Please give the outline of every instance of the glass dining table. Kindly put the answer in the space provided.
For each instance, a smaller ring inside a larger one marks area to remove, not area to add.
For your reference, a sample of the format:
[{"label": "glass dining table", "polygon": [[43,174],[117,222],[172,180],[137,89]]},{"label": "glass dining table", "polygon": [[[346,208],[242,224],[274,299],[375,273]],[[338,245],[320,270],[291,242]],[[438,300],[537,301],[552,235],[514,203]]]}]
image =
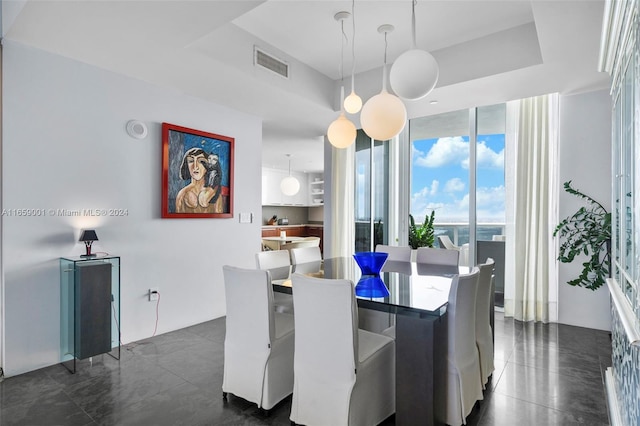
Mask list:
[{"label": "glass dining table", "polygon": [[[387,261],[379,275],[390,292],[387,297],[372,297],[356,296],[359,308],[385,312],[395,315],[396,371],[396,416],[395,421],[397,425],[429,425],[444,424],[446,371],[447,367],[447,305],[450,285],[455,274],[468,272],[468,267],[440,267],[409,262]],[[362,277],[358,266],[352,256],[327,259],[309,264],[294,265],[291,272],[332,279],[348,279],[357,284]],[[291,279],[272,283],[275,292],[292,293]]]}]

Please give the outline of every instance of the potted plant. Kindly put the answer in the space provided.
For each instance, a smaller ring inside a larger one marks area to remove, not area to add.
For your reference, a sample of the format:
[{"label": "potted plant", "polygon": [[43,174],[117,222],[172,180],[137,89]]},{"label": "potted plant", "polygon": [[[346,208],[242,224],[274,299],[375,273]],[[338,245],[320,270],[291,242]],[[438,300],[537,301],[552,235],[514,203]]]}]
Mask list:
[{"label": "potted plant", "polygon": [[584,287],[593,290],[595,290],[602,286],[609,275],[611,256],[611,214],[600,203],[571,186],[571,180],[564,183],[565,191],[585,200],[587,205],[580,208],[577,212],[561,221],[555,229],[553,236],[559,235],[563,241],[560,246],[558,261],[565,263],[571,263],[578,255],[583,254],[590,258],[584,263],[582,273],[575,279],[568,281],[568,285]]},{"label": "potted plant", "polygon": [[435,236],[434,233],[434,225],[435,211],[432,211],[430,215],[426,215],[424,221],[420,226],[416,226],[413,216],[409,215],[410,220],[409,231],[409,244],[414,250],[420,247],[434,247]]}]

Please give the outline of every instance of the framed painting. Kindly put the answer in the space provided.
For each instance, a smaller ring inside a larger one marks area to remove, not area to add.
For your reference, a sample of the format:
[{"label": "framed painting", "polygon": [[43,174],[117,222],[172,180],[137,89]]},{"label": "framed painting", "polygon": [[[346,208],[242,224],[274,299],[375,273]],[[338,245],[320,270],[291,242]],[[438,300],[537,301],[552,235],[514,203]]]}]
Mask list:
[{"label": "framed painting", "polygon": [[233,138],[182,127],[167,123],[162,123],[162,218],[233,218],[233,190],[234,144]]}]

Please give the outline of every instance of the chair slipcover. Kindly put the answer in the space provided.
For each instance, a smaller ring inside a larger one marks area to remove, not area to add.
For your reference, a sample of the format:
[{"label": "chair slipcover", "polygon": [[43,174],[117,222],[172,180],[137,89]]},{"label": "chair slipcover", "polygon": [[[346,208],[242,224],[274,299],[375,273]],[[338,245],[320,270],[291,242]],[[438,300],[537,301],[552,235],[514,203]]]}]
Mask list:
[{"label": "chair slipcover", "polygon": [[411,262],[411,252],[412,250],[410,246],[394,246],[378,244],[375,248],[375,252],[384,252],[389,254],[387,261],[392,261]]},{"label": "chair slipcover", "polygon": [[311,247],[304,247],[291,249],[290,252],[293,268],[293,272],[300,273],[312,273],[319,272],[321,268],[322,256],[318,246]]},{"label": "chair slipcover", "polygon": [[418,247],[416,254],[416,263],[421,264],[426,264],[444,266],[458,266],[460,250],[453,250],[425,247]]},{"label": "chair slipcover", "polygon": [[290,261],[289,252],[286,250],[275,250],[256,253],[256,265],[259,270],[269,270],[272,280],[284,280],[289,278],[291,265]]},{"label": "chair slipcover", "polygon": [[309,277],[294,273],[292,277],[296,327],[294,370],[294,386],[290,421],[310,426],[317,425],[377,425],[395,412],[395,342],[388,337],[357,329],[357,309],[353,283],[348,280],[322,279]]},{"label": "chair slipcover", "polygon": [[460,252],[459,261],[460,266],[467,266],[469,262],[468,261],[468,257],[469,247],[468,243],[464,244],[460,246],[455,245],[451,240],[448,235],[441,235],[437,236],[440,247],[449,250],[457,250]]},{"label": "chair slipcover", "polygon": [[491,310],[491,299],[493,296],[492,286],[495,263],[493,259],[488,258],[486,263],[478,265],[480,272],[479,271],[478,287],[476,299],[476,344],[478,349],[482,384],[484,388],[494,370],[494,348],[493,335],[490,318]]},{"label": "chair slipcover", "polygon": [[308,236],[302,238],[301,242],[306,242],[312,244],[308,246],[315,246],[319,247],[321,238],[316,236]]},{"label": "chair slipcover", "polygon": [[[309,247],[319,247],[320,237],[306,237],[302,239],[283,244],[281,244],[280,249],[283,250],[290,250],[298,248]],[[307,240],[307,238],[312,238],[311,240]]]},{"label": "chair slipcover", "polygon": [[[271,251],[265,251],[256,253],[256,265],[259,270],[269,270],[272,281],[282,281],[289,279],[291,267],[289,252],[286,250],[275,250]],[[290,294],[274,292],[274,308],[277,312],[293,314],[293,300]]]},{"label": "chair slipcover", "polygon": [[224,350],[223,392],[233,394],[255,403],[261,408],[268,410],[291,393],[293,388],[294,321],[292,315],[274,312],[272,286],[269,272],[256,269],[243,269],[225,265],[223,269],[226,298],[226,332]]},{"label": "chair slipcover", "polygon": [[479,269],[475,266],[469,275],[458,275],[453,278],[450,290],[447,309],[448,322],[448,340],[446,414],[445,420],[448,425],[455,426],[466,424],[466,418],[473,408],[476,401],[483,399],[482,386],[480,378],[480,369],[475,335],[476,305],[476,296],[479,274]]}]

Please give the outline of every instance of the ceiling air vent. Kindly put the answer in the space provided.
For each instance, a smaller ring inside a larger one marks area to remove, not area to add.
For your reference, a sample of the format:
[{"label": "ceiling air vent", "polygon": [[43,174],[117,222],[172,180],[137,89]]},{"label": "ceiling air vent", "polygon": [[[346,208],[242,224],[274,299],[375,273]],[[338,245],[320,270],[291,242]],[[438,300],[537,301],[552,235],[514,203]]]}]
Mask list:
[{"label": "ceiling air vent", "polygon": [[254,61],[255,65],[264,68],[285,78],[289,79],[289,64],[274,57],[255,47],[254,50]]}]

